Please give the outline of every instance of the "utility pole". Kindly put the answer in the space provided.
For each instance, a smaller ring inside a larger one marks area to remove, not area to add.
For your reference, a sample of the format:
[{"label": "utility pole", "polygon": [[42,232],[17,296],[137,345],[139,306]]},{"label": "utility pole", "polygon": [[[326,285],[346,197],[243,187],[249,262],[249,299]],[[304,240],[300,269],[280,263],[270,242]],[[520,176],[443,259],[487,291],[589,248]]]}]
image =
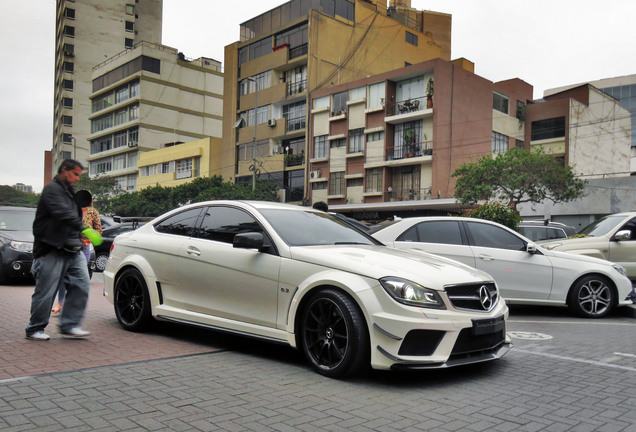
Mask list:
[{"label": "utility pole", "polygon": [[252,151],[253,155],[252,176],[252,191],[256,190],[255,189],[256,175],[257,165],[256,167],[257,161],[255,156],[256,150],[256,137],[258,122],[258,84],[255,78],[249,77],[248,80],[253,82],[255,87],[255,97],[254,118],[253,141],[253,146]]}]

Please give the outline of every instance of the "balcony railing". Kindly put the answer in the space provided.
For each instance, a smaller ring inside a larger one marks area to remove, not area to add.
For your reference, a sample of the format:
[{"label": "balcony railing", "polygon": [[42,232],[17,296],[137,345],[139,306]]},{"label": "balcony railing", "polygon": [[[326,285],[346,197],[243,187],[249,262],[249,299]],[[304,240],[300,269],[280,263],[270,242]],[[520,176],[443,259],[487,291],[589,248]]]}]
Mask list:
[{"label": "balcony railing", "polygon": [[285,154],[285,167],[301,166],[304,165],[305,161],[305,156],[304,152],[299,154]]},{"label": "balcony railing", "polygon": [[389,192],[389,201],[404,201],[423,200],[431,198],[431,188],[422,188],[420,189],[394,189]]},{"label": "balcony railing", "polygon": [[308,44],[304,44],[299,46],[289,49],[289,59],[291,59],[305,55],[308,53]]},{"label": "balcony railing", "polygon": [[307,80],[301,80],[303,81],[295,82],[291,82],[287,83],[287,96],[289,96],[300,93],[305,92],[307,89]]},{"label": "balcony railing", "polygon": [[386,151],[386,160],[390,161],[393,160],[398,160],[408,158],[426,156],[432,156],[432,141],[426,141],[409,145],[405,145],[393,147],[388,147]]},{"label": "balcony railing", "polygon": [[304,117],[297,117],[295,118],[287,118],[286,121],[286,131],[289,132],[305,129],[306,125],[306,118]]},{"label": "balcony railing", "polygon": [[387,115],[390,116],[396,115],[405,114],[422,110],[426,109],[426,97],[421,97],[417,98],[413,98],[405,100],[390,104],[387,107]]}]

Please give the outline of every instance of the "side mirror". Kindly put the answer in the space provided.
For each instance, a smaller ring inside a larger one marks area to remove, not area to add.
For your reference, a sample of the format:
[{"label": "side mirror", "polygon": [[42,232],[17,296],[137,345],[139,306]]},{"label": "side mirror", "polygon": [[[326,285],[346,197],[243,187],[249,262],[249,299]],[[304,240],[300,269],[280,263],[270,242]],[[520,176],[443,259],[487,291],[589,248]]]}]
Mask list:
[{"label": "side mirror", "polygon": [[262,249],[264,246],[264,237],[262,233],[258,232],[248,232],[234,235],[233,244],[233,248],[256,249]]},{"label": "side mirror", "polygon": [[621,241],[630,240],[631,238],[631,231],[629,230],[620,230],[614,235],[613,240],[616,241]]},{"label": "side mirror", "polygon": [[536,254],[537,252],[537,248],[536,244],[532,242],[528,242],[526,248],[526,252],[530,254]]}]

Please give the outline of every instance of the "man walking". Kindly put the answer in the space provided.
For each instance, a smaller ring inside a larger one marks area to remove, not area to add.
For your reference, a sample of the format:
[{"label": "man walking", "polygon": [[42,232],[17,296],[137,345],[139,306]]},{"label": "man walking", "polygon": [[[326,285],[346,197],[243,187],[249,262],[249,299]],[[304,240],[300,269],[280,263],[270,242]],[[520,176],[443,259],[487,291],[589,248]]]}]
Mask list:
[{"label": "man walking", "polygon": [[62,162],[54,179],[44,187],[37,208],[33,225],[34,243],[34,259],[32,271],[36,281],[35,289],[32,296],[30,320],[26,328],[26,338],[31,340],[46,341],[51,338],[44,331],[49,322],[51,311],[60,282],[65,283],[67,290],[66,298],[60,319],[59,329],[62,335],[77,338],[86,337],[91,333],[78,327],[84,316],[90,288],[90,280],[79,233],[84,229],[82,221],[82,211],[75,201],[75,192],[74,185],[79,181],[83,166],[75,160],[67,159]]}]

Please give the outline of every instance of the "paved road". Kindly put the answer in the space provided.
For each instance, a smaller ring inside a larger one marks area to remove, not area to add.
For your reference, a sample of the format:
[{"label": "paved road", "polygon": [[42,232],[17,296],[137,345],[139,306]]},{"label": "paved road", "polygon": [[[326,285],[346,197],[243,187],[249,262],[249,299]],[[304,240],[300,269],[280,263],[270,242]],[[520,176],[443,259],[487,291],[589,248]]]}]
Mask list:
[{"label": "paved road", "polygon": [[64,340],[57,335],[54,317],[49,328],[51,342],[32,342],[23,339],[32,286],[2,286],[0,292],[3,308],[0,317],[0,431],[38,430],[55,431],[189,430],[202,431],[540,431],[636,431],[636,319],[618,314],[604,320],[583,320],[570,317],[565,310],[552,308],[513,308],[508,327],[517,347],[499,361],[471,367],[413,373],[375,372],[347,381],[330,380],[314,373],[295,350],[218,333],[164,324],[150,335],[124,332],[117,324],[110,304],[101,297],[101,274],[95,274],[85,328],[94,332],[89,340]]}]

